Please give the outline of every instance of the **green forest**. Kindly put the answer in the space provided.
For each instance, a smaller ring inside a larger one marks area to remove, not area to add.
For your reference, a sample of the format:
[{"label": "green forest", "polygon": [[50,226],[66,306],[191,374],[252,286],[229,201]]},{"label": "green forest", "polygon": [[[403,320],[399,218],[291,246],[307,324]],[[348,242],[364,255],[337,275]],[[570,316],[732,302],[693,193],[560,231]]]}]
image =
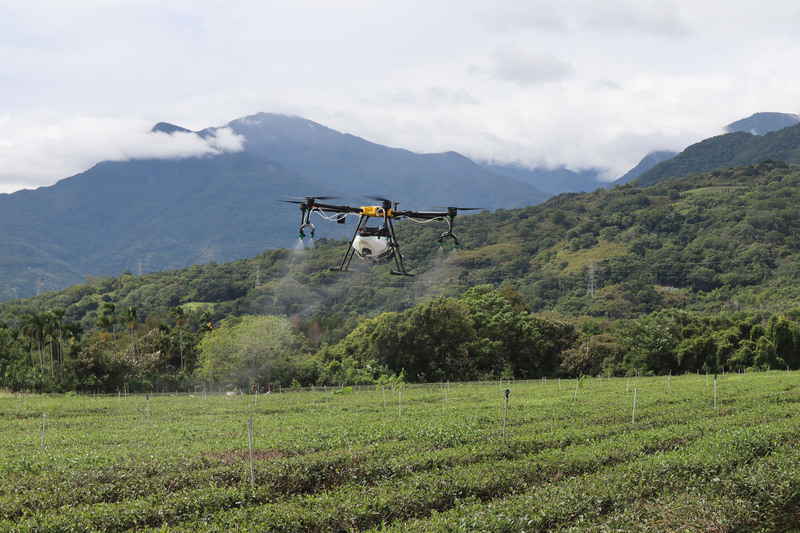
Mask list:
[{"label": "green forest", "polygon": [[[346,251],[347,241],[318,238],[290,250],[268,250],[256,257],[223,264],[214,263],[143,275],[89,278],[83,284],[0,305],[0,388],[51,391],[191,390],[204,386],[240,390],[407,381],[434,381],[609,374],[618,375],[739,371],[751,368],[800,368],[800,292],[797,281],[800,267],[800,167],[769,160],[759,164],[671,178],[643,188],[634,183],[587,193],[564,193],[538,206],[458,216],[454,228],[462,244],[458,249],[441,249],[436,241],[442,227],[405,221],[396,225],[404,259],[415,278],[391,277],[389,265],[360,266],[356,273],[331,272]],[[317,237],[325,235],[324,222],[318,222]]]}]

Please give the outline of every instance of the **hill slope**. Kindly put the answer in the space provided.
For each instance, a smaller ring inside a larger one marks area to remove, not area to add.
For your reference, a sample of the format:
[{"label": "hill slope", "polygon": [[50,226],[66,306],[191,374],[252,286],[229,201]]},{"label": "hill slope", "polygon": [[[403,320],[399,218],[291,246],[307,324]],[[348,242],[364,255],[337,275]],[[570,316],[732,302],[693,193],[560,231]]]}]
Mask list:
[{"label": "hill slope", "polygon": [[706,172],[721,168],[726,168],[754,164],[770,159],[790,163],[800,163],[800,124],[770,132],[762,136],[738,131],[710,138],[690,146],[674,158],[662,162],[639,176],[638,181],[639,186],[649,186],[664,178],[677,177],[696,172]]},{"label": "hill slope", "polygon": [[[670,179],[645,189],[629,185],[583,194],[563,194],[535,207],[458,216],[455,227],[463,246],[456,252],[443,252],[435,242],[441,227],[403,222],[396,224],[408,268],[418,275],[413,279],[389,276],[390,266],[380,265],[349,274],[330,272],[327,267],[337,265],[348,245],[321,238],[313,250],[275,250],[236,263],[206,265],[146,275],[95,279],[92,283],[22,301],[0,305],[0,321],[15,323],[20,313],[65,307],[65,321],[82,321],[85,328],[93,328],[105,302],[138,307],[141,319],[165,319],[170,305],[213,306],[218,318],[231,314],[258,313],[350,316],[405,309],[436,294],[457,295],[476,284],[514,285],[532,310],[612,318],[631,317],[669,307],[715,312],[722,310],[780,311],[800,306],[800,216],[795,207],[800,201],[800,168],[772,163]],[[593,264],[596,291],[590,295],[587,290]]]}]

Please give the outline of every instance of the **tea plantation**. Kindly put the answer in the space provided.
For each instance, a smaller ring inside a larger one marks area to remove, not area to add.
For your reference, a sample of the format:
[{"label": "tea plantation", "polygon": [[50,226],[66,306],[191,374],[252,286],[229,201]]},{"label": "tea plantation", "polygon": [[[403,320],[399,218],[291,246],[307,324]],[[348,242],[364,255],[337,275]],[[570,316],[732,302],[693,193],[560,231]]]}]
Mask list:
[{"label": "tea plantation", "polygon": [[677,377],[599,378],[402,386],[336,390],[322,388],[265,395],[226,396],[199,391],[192,395],[55,396],[0,394],[0,531],[498,531],[797,531],[800,514],[800,372],[773,372],[719,375],[691,374]]}]

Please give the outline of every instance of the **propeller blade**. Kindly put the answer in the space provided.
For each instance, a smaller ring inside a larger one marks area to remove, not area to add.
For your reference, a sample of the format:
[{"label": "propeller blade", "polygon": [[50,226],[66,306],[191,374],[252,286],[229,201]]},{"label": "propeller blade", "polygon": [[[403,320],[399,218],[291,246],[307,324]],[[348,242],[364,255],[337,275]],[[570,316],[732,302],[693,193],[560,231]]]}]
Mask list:
[{"label": "propeller blade", "polygon": [[371,196],[366,197],[371,200],[379,201],[383,203],[392,203],[391,200],[388,199],[383,197]]},{"label": "propeller blade", "polygon": [[310,205],[319,200],[337,199],[340,197],[334,196],[309,196],[303,197],[291,196],[290,199],[284,200],[280,200],[281,202],[290,203],[301,205]]},{"label": "propeller blade", "polygon": [[307,196],[301,197],[295,196],[291,196],[287,198],[290,198],[296,200],[322,200],[337,199],[341,197],[335,196]]},{"label": "propeller blade", "polygon": [[434,208],[441,209],[456,209],[460,211],[477,210],[482,210],[486,208],[470,207],[442,206],[437,206]]}]

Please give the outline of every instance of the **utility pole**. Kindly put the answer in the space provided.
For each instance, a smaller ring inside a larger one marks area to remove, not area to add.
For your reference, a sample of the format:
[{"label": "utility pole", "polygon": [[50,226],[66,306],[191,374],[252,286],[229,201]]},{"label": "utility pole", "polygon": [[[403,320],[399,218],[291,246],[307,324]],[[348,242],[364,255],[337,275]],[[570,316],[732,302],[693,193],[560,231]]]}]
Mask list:
[{"label": "utility pole", "polygon": [[260,264],[256,264],[255,283],[255,289],[259,289],[261,285],[261,273]]},{"label": "utility pole", "polygon": [[587,294],[594,298],[596,290],[595,279],[595,270],[594,259],[590,259],[589,272],[589,278],[588,283]]}]

